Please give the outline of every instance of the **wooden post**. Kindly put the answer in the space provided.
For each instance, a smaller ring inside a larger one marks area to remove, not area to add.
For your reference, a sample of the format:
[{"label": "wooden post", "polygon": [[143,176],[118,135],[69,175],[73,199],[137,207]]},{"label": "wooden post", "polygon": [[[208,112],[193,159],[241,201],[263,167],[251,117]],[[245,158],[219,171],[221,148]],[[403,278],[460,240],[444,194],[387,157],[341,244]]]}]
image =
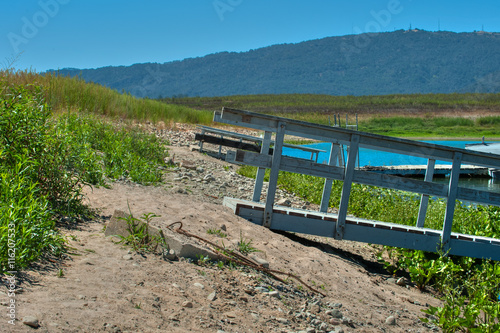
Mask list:
[{"label": "wooden post", "polygon": [[[329,178],[325,179],[323,193],[320,208],[320,212],[322,212],[326,213],[329,205],[329,200],[331,195],[331,191],[333,182],[333,179],[327,179]],[[339,148],[338,144],[331,143],[331,150],[328,162],[328,165],[334,165],[337,163],[339,152]]]},{"label": "wooden post", "polygon": [[[416,227],[423,228],[425,223],[425,219],[428,206],[429,196],[430,195],[421,195],[421,197]],[[428,162],[424,181],[428,182],[432,182],[434,173],[435,163],[435,159],[429,159]]]},{"label": "wooden post", "polygon": [[[265,168],[261,168],[259,167],[257,171],[254,187],[253,198],[252,200],[255,202],[260,202],[260,198],[262,191],[264,178],[266,169]],[[271,138],[272,133],[267,131],[266,130],[263,140],[260,153],[263,154],[268,155],[270,146]]]},{"label": "wooden post", "polygon": [[269,228],[271,227],[271,223],[274,203],[278,178],[280,167],[284,137],[285,133],[286,125],[283,121],[278,122],[278,127],[276,135],[273,153],[272,163],[269,182],[268,191],[265,204],[264,217],[264,221],[263,226]]},{"label": "wooden post", "polygon": [[[203,151],[203,140],[200,140],[199,146],[200,148],[199,147],[199,152],[202,153]],[[206,129],[202,129],[202,133],[200,134],[204,135],[206,131],[204,130]]]},{"label": "wooden post", "polygon": [[450,241],[452,226],[454,212],[456,203],[458,184],[461,163],[462,157],[462,153],[455,151],[450,178],[446,209],[445,213],[444,222],[441,239],[443,248],[442,249],[446,255],[450,248]]},{"label": "wooden post", "polygon": [[339,240],[343,238],[344,231],[346,218],[352,184],[353,177],[359,145],[360,136],[356,134],[351,136],[350,146],[347,163],[346,164],[344,180],[339,208],[337,223],[336,227],[335,238]]}]

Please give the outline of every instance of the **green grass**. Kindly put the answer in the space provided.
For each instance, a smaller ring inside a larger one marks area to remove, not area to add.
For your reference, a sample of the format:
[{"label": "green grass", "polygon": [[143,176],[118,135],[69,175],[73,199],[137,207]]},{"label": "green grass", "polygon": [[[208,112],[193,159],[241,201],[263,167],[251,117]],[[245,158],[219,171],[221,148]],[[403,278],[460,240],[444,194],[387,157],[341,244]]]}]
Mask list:
[{"label": "green grass", "polygon": [[245,95],[238,95],[218,97],[202,97],[168,98],[162,99],[164,103],[183,105],[199,109],[218,109],[222,106],[250,110],[257,112],[286,114],[295,113],[313,113],[330,114],[334,112],[362,113],[376,111],[380,112],[397,109],[436,110],[465,109],[481,108],[486,109],[497,109],[500,104],[500,94],[456,93],[451,94],[420,94],[398,95],[354,96],[336,96],[315,94]]},{"label": "green grass", "polygon": [[59,255],[66,251],[65,240],[58,232],[57,223],[61,218],[72,221],[82,220],[93,213],[83,203],[83,187],[87,185],[105,185],[116,179],[128,179],[141,184],[158,184],[161,180],[160,166],[164,166],[163,158],[167,155],[163,143],[155,137],[123,126],[117,126],[101,117],[83,112],[65,112],[54,116],[52,109],[45,99],[47,93],[44,88],[33,84],[17,84],[0,76],[0,273],[24,269],[31,263],[46,255]]},{"label": "green grass", "polygon": [[[208,110],[219,109],[223,106],[275,115],[325,125],[334,122],[334,116],[339,115],[341,125],[345,124],[347,113],[349,124],[355,124],[355,114],[359,114],[359,130],[379,134],[402,137],[452,137],[463,138],[498,137],[500,132],[500,117],[494,116],[481,116],[485,111],[490,113],[500,111],[500,94],[477,94],[469,93],[457,94],[425,94],[370,96],[338,96],[303,94],[262,95],[211,97],[171,98],[161,100],[166,104],[187,106],[201,110]],[[443,116],[443,112],[451,112],[458,115],[453,117]]]}]

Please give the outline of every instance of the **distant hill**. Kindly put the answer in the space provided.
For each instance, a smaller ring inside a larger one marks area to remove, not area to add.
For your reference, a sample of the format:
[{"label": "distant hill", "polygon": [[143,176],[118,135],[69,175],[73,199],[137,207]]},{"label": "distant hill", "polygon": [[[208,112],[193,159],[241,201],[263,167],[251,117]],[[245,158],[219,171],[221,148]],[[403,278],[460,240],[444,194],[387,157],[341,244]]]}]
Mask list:
[{"label": "distant hill", "polygon": [[476,32],[471,33],[431,32],[416,29],[412,30],[331,37],[294,44],[280,44],[240,53],[224,52],[162,64],[154,63],[136,64],[131,66],[109,67],[94,69],[64,69],[57,71],[61,75],[80,76],[87,81],[92,81],[139,97],[206,96],[217,96],[257,94],[305,93],[339,95],[370,95],[393,94],[470,92],[500,92],[500,33]]}]

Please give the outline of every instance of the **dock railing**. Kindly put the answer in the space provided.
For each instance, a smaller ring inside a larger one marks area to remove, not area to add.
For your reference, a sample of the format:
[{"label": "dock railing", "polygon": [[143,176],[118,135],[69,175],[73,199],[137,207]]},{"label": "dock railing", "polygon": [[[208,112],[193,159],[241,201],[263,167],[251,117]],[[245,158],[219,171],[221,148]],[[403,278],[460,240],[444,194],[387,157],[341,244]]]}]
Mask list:
[{"label": "dock railing", "polygon": [[[453,233],[452,226],[456,200],[466,201],[480,204],[500,206],[500,193],[459,187],[458,183],[460,167],[462,163],[500,169],[500,155],[490,154],[356,131],[343,128],[319,125],[295,120],[228,108],[223,108],[221,112],[215,112],[214,121],[253,129],[265,132],[261,153],[242,150],[228,151],[227,160],[236,163],[257,166],[259,169],[254,189],[253,202],[244,202],[238,199],[226,200],[227,204],[254,222],[273,229],[301,232],[336,238],[429,251],[441,251],[451,254],[500,260],[500,240],[476,236]],[[352,183],[357,183],[421,194],[421,200],[416,226],[405,226],[379,221],[366,220],[347,216]],[[289,210],[274,206],[279,170],[326,178],[320,212]],[[360,170],[355,168],[359,147],[426,158],[428,162],[425,180],[412,179]],[[331,143],[332,147],[329,163],[323,164],[281,155],[285,134],[310,139],[318,140]],[[438,231],[424,227],[429,197],[438,197],[447,199],[442,230]],[[449,184],[442,184],[433,182],[434,165],[437,160],[452,162]],[[333,179],[343,181],[341,196],[337,214],[328,214],[326,210],[330,198]],[[264,169],[270,169],[269,184],[265,204],[259,202],[262,189]],[[345,166],[338,163],[338,145],[345,145],[350,148]],[[275,135],[273,155],[268,155],[267,149],[273,133]]]}]

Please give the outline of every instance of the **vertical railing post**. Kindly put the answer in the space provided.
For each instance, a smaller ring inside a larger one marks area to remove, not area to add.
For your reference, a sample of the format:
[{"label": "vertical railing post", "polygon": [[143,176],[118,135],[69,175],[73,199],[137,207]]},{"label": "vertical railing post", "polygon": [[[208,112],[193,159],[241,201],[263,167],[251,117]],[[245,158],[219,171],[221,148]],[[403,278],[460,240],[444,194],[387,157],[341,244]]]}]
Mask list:
[{"label": "vertical railing post", "polygon": [[[329,178],[325,179],[323,193],[321,202],[320,207],[320,212],[326,213],[329,205],[329,201],[330,199],[333,180]],[[339,145],[337,144],[332,143],[331,146],[330,157],[329,155],[328,165],[336,165],[337,161],[338,161],[339,149]]]},{"label": "vertical railing post", "polygon": [[[420,228],[423,228],[425,223],[425,219],[428,206],[429,199],[429,195],[422,194],[421,197],[418,216],[417,218],[417,222],[416,226]],[[434,173],[435,165],[435,159],[429,159],[428,162],[424,181],[427,182],[432,182]]]},{"label": "vertical railing post", "polygon": [[[204,139],[200,140],[199,147],[199,152],[202,153],[203,151],[203,140]],[[204,136],[206,131],[205,129],[202,129],[201,135]]]},{"label": "vertical railing post", "polygon": [[274,203],[278,178],[280,169],[281,158],[285,132],[286,127],[286,123],[280,121],[278,124],[273,153],[272,163],[269,182],[268,191],[266,199],[264,214],[264,219],[263,226],[269,228],[271,227],[271,223]]},{"label": "vertical railing post", "polygon": [[351,136],[351,140],[349,148],[349,152],[345,170],[344,181],[342,189],[335,234],[335,239],[342,239],[343,237],[347,212],[352,184],[353,177],[356,161],[359,145],[360,136],[356,134]]},{"label": "vertical railing post", "polygon": [[[253,198],[252,200],[255,202],[260,202],[260,198],[262,191],[265,173],[266,169],[265,168],[261,168],[259,167],[257,171],[254,187]],[[260,153],[263,154],[268,155],[270,146],[271,138],[272,133],[267,131],[266,131],[263,139]]]},{"label": "vertical railing post", "polygon": [[455,152],[452,167],[449,184],[448,195],[443,227],[441,239],[442,243],[442,249],[446,255],[450,248],[450,242],[452,226],[453,219],[456,202],[458,186],[458,182],[460,173],[460,169],[462,157],[462,153],[458,152]]}]

